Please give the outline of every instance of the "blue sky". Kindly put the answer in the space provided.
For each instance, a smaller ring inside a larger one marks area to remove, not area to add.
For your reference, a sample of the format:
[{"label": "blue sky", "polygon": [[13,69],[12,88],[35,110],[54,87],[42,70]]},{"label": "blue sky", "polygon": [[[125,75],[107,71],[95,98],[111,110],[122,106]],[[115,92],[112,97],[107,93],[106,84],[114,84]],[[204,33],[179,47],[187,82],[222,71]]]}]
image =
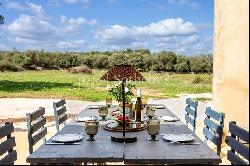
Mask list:
[{"label": "blue sky", "polygon": [[47,51],[90,51],[95,50],[104,51],[109,50],[134,49],[147,48],[154,52],[165,50],[168,51],[174,51],[180,54],[194,55],[204,53],[212,53],[213,45],[213,0],[46,0],[0,0],[2,4],[0,7],[0,14],[5,15],[5,24],[0,26],[0,50],[11,50],[15,48],[21,51],[28,50],[41,49]]}]

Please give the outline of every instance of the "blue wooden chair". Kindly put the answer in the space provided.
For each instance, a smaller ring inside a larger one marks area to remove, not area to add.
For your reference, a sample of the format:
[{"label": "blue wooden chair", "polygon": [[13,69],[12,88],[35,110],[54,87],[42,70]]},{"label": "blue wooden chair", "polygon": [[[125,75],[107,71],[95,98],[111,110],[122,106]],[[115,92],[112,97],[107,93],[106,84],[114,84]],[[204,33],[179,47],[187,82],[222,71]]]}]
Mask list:
[{"label": "blue wooden chair", "polygon": [[2,141],[5,136],[6,138],[6,140],[1,143],[0,144],[0,165],[14,165],[14,163],[17,159],[17,152],[14,150],[13,149],[16,145],[15,141],[15,137],[12,137],[11,134],[12,133],[14,132],[14,128],[13,123],[7,122],[6,122],[4,126],[0,127],[0,141],[2,138]]},{"label": "blue wooden chair", "polygon": [[42,138],[44,143],[46,142],[46,141],[45,137],[47,133],[47,128],[45,127],[46,121],[46,120],[44,117],[45,112],[45,108],[41,107],[39,109],[31,113],[27,113],[26,115],[27,119],[28,137],[29,147],[29,153],[32,154],[33,152],[33,146],[38,143]]},{"label": "blue wooden chair", "polygon": [[185,113],[186,111],[185,118],[187,126],[189,123],[193,128],[194,133],[196,130],[196,123],[197,113],[198,101],[194,101],[189,98],[187,99],[186,100],[186,104]]},{"label": "blue wooden chair", "polygon": [[59,131],[59,127],[63,122],[64,126],[66,124],[67,116],[66,112],[67,110],[65,105],[66,103],[65,99],[61,99],[61,100],[57,102],[53,102],[54,113],[55,119],[56,130]]},{"label": "blue wooden chair", "polygon": [[[236,125],[236,122],[233,122],[233,121],[229,123],[229,131],[231,134],[231,136],[227,136],[226,139],[226,144],[231,147],[231,150],[228,151],[227,158],[231,163],[233,165],[249,165],[249,131],[246,130]],[[248,146],[245,145],[247,144]]]},{"label": "blue wooden chair", "polygon": [[209,107],[207,107],[205,113],[207,117],[205,117],[204,122],[205,127],[203,129],[203,133],[205,137],[205,141],[203,142],[207,143],[208,140],[214,143],[217,147],[217,155],[220,156],[221,151],[222,137],[223,133],[224,123],[225,114],[223,113],[219,113],[213,110]]}]

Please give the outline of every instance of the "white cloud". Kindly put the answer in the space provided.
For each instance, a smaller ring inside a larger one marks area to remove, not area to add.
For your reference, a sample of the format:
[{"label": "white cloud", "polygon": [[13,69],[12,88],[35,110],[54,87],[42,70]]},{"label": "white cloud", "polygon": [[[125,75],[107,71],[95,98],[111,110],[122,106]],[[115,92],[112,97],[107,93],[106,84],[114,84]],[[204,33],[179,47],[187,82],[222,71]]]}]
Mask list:
[{"label": "white cloud", "polygon": [[82,17],[74,18],[69,18],[69,20],[66,16],[62,15],[60,17],[60,24],[61,24],[59,28],[60,28],[60,30],[64,33],[77,33],[80,27],[83,25],[96,26],[98,24],[96,20],[92,19],[93,20],[88,20]]},{"label": "white cloud", "polygon": [[26,10],[26,9],[25,5],[17,2],[12,1],[8,1],[5,5],[7,9],[12,9],[22,11]]},{"label": "white cloud", "polygon": [[179,18],[175,19],[167,19],[154,23],[150,23],[149,25],[143,26],[138,26],[130,27],[118,25],[113,25],[106,28],[97,32],[96,34],[96,38],[101,41],[105,43],[113,44],[118,43],[122,44],[126,44],[140,40],[143,38],[149,38],[147,37],[155,38],[159,38],[171,36],[182,35],[189,35],[194,34],[197,30],[193,23],[189,22],[185,22],[183,19]]},{"label": "white cloud", "polygon": [[[108,47],[112,49],[122,49],[131,48],[135,49],[142,48],[148,48],[155,51],[168,50],[174,51],[178,53],[195,54],[211,52],[212,48],[212,41],[205,40],[204,36],[200,36],[199,31],[203,28],[207,28],[208,24],[201,24],[198,25],[191,22],[185,21],[181,18],[171,19],[166,19],[155,23],[151,23],[147,25],[143,26],[131,26],[131,27],[119,25],[113,25],[109,26],[97,31],[95,36],[98,41],[100,41]],[[205,26],[200,26],[202,25],[207,25]]]},{"label": "white cloud", "polygon": [[37,14],[41,15],[45,13],[45,12],[42,7],[42,6],[32,3],[28,2],[26,3],[27,5],[31,10],[33,12],[36,14]]},{"label": "white cloud", "polygon": [[20,15],[18,19],[15,20],[10,24],[6,26],[7,31],[17,39],[15,40],[19,42],[22,41],[31,41],[31,40],[35,42],[36,41],[44,41],[48,40],[52,38],[57,38],[58,36],[57,28],[54,26],[49,22],[48,21],[36,16],[25,15],[23,14],[21,15]]},{"label": "white cloud", "polygon": [[[70,37],[81,31],[81,26],[85,25],[88,26],[96,26],[98,22],[94,19],[88,20],[82,17],[74,18],[68,18],[62,15],[59,18],[60,23],[57,25],[50,20],[47,16],[45,18],[45,12],[43,8],[39,5],[32,3],[26,2],[26,10],[30,10],[35,15],[21,14],[20,13],[19,17],[12,22],[1,27],[5,33],[6,37],[5,38],[9,43],[9,45],[16,46],[14,45],[22,46],[26,49],[42,49],[50,51],[71,51],[84,50],[88,49],[88,45],[85,40],[81,39],[82,38],[74,40],[70,40]],[[0,49],[6,49],[2,44]]]},{"label": "white cloud", "polygon": [[11,9],[21,11],[30,11],[36,14],[37,14],[41,15],[45,13],[45,12],[42,7],[41,5],[37,5],[37,4],[31,2],[21,3],[13,1],[8,1],[5,6],[6,6],[7,9]]},{"label": "white cloud", "polygon": [[169,50],[174,51],[179,54],[187,54],[191,55],[207,53],[212,53],[213,44],[212,43],[213,38],[211,37],[206,37],[195,34],[196,35],[186,36],[180,36],[170,37],[164,40],[161,40],[155,43],[156,50]]},{"label": "white cloud", "polygon": [[87,45],[85,40],[75,40],[73,41],[62,41],[57,44],[56,48],[59,50],[70,51],[85,50]]},{"label": "white cloud", "polygon": [[79,3],[82,7],[87,8],[89,5],[91,0],[64,0],[65,3],[70,4],[74,4]]}]

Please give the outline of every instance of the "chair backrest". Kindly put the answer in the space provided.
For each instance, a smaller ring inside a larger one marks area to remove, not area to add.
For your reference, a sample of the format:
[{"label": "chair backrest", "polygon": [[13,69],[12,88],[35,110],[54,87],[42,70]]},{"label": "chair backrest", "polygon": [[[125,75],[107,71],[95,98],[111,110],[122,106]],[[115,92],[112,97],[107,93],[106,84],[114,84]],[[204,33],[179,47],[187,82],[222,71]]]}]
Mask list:
[{"label": "chair backrest", "polygon": [[47,128],[45,127],[46,121],[45,117],[44,116],[45,112],[45,108],[41,107],[39,109],[31,113],[27,113],[26,115],[27,119],[28,137],[29,147],[29,153],[32,154],[33,152],[33,146],[38,143],[42,138],[44,143],[46,142],[45,137],[47,133]]},{"label": "chair backrest", "polygon": [[55,123],[57,131],[59,131],[59,127],[63,122],[65,126],[66,123],[67,117],[66,111],[67,111],[65,104],[66,104],[66,103],[65,99],[61,99],[61,100],[57,102],[53,102],[54,113],[55,119]]},{"label": "chair backrest", "polygon": [[[231,136],[227,136],[226,139],[226,141],[227,145],[231,147],[231,150],[228,151],[227,158],[231,163],[233,165],[248,165],[249,163],[249,131],[246,130],[236,125],[236,122],[230,122],[229,125],[229,131],[231,134]],[[247,144],[248,146],[245,145]]]},{"label": "chair backrest", "polygon": [[[13,147],[17,146],[16,145],[15,141],[15,137],[12,137],[11,134],[12,133],[14,132],[14,128],[13,123],[7,122],[6,122],[4,126],[0,127],[0,139],[4,139],[2,138],[6,137],[6,140],[4,142],[0,143],[0,165],[14,165],[14,163],[17,159],[17,154],[15,150],[13,150]],[[8,154],[4,156],[3,156],[6,152]]]},{"label": "chair backrest", "polygon": [[189,123],[193,128],[194,133],[196,129],[196,123],[197,113],[198,101],[194,101],[189,98],[186,99],[186,104],[185,113],[186,111],[185,118],[187,126]]},{"label": "chair backrest", "polygon": [[205,113],[207,117],[205,117],[204,122],[205,127],[203,129],[203,133],[205,137],[205,143],[208,140],[214,143],[217,147],[217,155],[220,156],[221,151],[222,137],[223,133],[224,123],[225,114],[223,113],[219,113],[213,110],[209,107],[207,107]]}]

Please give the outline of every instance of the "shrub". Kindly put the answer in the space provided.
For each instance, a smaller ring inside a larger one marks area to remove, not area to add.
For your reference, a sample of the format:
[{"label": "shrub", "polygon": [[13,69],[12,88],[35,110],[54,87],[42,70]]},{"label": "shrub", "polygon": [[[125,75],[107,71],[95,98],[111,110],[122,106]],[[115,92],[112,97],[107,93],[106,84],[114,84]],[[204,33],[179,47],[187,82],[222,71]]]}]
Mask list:
[{"label": "shrub", "polygon": [[80,66],[69,68],[68,71],[72,73],[81,73],[88,74],[92,74],[92,69],[85,65],[81,66]]},{"label": "shrub", "polygon": [[194,76],[196,77],[192,80],[192,84],[201,84],[203,81],[201,77],[199,76]]},{"label": "shrub", "polygon": [[212,82],[212,78],[213,77],[209,76],[211,78],[203,78],[199,76],[195,76],[191,82],[193,84],[211,84]]},{"label": "shrub", "polygon": [[20,71],[23,69],[15,64],[5,61],[1,61],[0,64],[0,70],[1,72],[6,71],[11,71],[15,72]]}]

